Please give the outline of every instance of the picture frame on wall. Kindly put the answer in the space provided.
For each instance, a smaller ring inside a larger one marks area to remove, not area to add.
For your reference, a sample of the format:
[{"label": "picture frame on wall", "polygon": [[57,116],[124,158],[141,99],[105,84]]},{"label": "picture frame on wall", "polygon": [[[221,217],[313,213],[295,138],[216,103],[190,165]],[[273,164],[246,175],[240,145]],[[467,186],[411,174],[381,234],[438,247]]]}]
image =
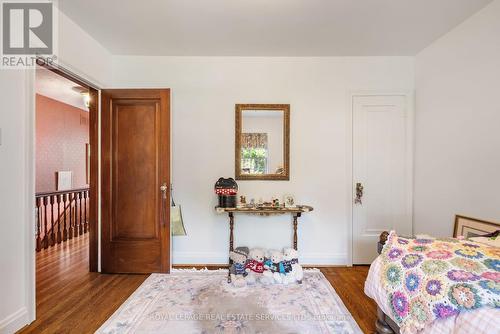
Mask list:
[{"label": "picture frame on wall", "polygon": [[478,219],[460,215],[456,215],[455,218],[454,232],[453,235],[455,238],[461,236],[468,239],[474,237],[483,236],[494,232],[500,229],[500,224],[483,220]]},{"label": "picture frame on wall", "polygon": [[73,189],[73,172],[71,171],[57,171],[56,174],[57,177],[56,182],[56,190],[59,191],[68,190]]}]

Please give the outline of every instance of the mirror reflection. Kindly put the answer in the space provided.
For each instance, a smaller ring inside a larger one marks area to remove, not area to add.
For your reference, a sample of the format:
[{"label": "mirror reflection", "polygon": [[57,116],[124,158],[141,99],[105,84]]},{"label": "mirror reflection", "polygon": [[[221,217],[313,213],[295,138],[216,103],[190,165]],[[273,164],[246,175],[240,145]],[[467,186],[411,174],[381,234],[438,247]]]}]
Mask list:
[{"label": "mirror reflection", "polygon": [[242,174],[281,174],[284,172],[283,159],[283,135],[284,113],[282,110],[271,111],[267,110],[244,110],[242,113],[241,154],[241,170]]},{"label": "mirror reflection", "polygon": [[237,155],[236,168],[236,179],[288,179],[288,123],[289,105],[237,105],[237,144],[236,151]]}]

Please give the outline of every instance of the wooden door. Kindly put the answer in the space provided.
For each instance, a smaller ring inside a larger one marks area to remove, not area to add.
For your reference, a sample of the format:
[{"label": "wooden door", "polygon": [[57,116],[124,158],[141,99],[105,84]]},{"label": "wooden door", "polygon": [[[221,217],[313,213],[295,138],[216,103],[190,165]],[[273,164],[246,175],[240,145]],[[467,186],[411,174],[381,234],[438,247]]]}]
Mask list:
[{"label": "wooden door", "polygon": [[102,157],[101,166],[102,196],[101,203],[102,213],[101,256],[102,272],[111,273],[136,273],[169,272],[170,264],[170,232],[169,193],[166,188],[170,183],[170,89],[115,89],[102,91],[101,101],[102,137]]},{"label": "wooden door", "polygon": [[377,257],[377,242],[382,231],[396,230],[400,235],[411,235],[412,230],[411,209],[411,151],[407,105],[407,96],[354,96],[353,101],[353,191],[355,198],[359,186],[363,187],[360,201],[353,200],[353,264],[369,264]]}]

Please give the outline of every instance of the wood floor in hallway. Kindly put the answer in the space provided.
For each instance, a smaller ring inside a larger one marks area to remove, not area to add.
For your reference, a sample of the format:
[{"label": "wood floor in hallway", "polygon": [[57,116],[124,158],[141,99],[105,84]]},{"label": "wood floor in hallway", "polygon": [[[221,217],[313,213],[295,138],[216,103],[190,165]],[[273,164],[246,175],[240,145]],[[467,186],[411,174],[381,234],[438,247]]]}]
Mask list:
[{"label": "wood floor in hallway", "polygon": [[[23,329],[18,333],[76,333],[80,334],[93,333],[127,298],[146,279],[148,275],[113,275],[88,272],[88,233],[37,253],[36,280],[37,320]],[[341,267],[320,268],[333,286],[361,328],[365,333],[374,333],[375,329],[376,309],[375,305],[363,292],[363,286],[368,270],[368,266],[357,266],[349,268]]]}]

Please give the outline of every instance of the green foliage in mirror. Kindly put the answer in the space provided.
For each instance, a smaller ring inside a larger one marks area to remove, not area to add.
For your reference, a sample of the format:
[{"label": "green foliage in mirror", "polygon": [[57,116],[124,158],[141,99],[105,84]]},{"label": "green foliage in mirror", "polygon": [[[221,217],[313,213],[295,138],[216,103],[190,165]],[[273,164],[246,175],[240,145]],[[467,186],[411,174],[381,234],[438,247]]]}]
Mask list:
[{"label": "green foliage in mirror", "polygon": [[241,148],[241,160],[242,172],[246,174],[263,174],[267,173],[267,157],[268,153],[266,148]]}]

